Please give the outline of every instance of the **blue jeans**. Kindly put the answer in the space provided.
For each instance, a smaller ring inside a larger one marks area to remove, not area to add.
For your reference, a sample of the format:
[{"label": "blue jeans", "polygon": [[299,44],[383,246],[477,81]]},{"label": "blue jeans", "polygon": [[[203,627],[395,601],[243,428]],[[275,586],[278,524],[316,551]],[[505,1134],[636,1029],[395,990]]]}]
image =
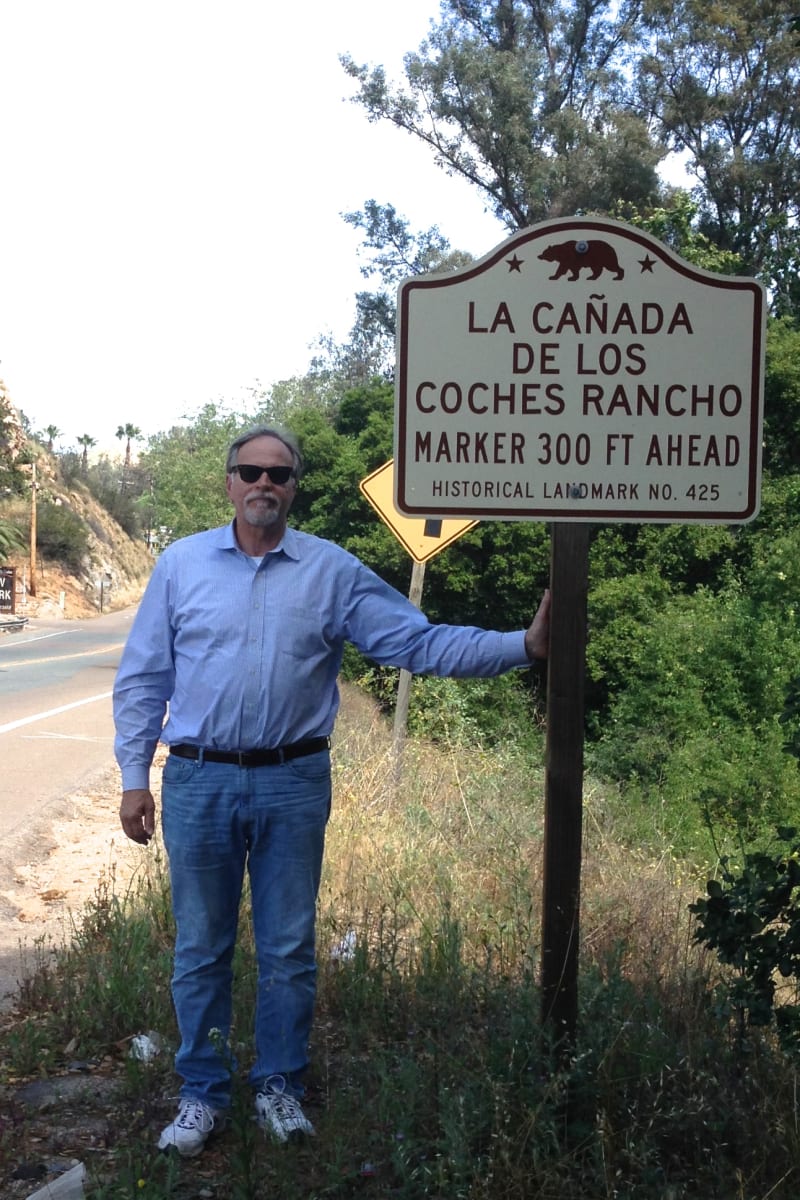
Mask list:
[{"label": "blue jeans", "polygon": [[289,1089],[301,1094],[315,998],[315,912],[331,796],[329,751],[324,751],[279,765],[248,768],[168,756],[162,779],[162,826],[169,863],[173,908],[177,928],[172,992],[181,1039],[175,1068],[183,1080],[182,1099],[197,1099],[218,1109],[230,1104],[230,1072],[234,1065],[228,1048],[232,1007],[232,964],[245,866],[249,873],[258,970],[255,1034],[256,1059],[249,1079],[255,1086],[272,1074],[285,1075]]}]

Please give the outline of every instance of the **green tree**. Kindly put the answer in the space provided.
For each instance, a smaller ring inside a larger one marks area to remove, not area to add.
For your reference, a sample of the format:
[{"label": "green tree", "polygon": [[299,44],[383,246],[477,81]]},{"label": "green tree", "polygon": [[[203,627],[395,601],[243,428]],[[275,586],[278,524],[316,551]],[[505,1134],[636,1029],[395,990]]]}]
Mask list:
[{"label": "green tree", "polygon": [[347,532],[356,528],[362,518],[361,501],[358,485],[365,471],[356,439],[340,436],[322,414],[310,408],[292,415],[291,427],[300,442],[305,462],[305,468],[297,498],[293,507],[294,521],[308,531],[346,544]]},{"label": "green tree", "polygon": [[764,441],[764,463],[772,473],[788,474],[800,471],[800,329],[795,321],[785,317],[768,322],[764,404],[765,412]]},{"label": "green tree", "polygon": [[362,232],[362,243],[359,252],[361,275],[378,282],[376,290],[357,292],[355,321],[348,342],[336,348],[331,356],[334,367],[351,388],[366,383],[376,377],[391,377],[394,367],[396,308],[395,293],[398,282],[409,276],[458,269],[472,260],[470,255],[453,249],[436,225],[418,234],[412,231],[407,220],[399,215],[392,204],[382,205],[370,198],[362,211],[343,214],[345,221]]},{"label": "green tree", "polygon": [[670,194],[667,203],[641,210],[630,204],[616,204],[610,215],[615,218],[625,220],[643,229],[662,242],[681,257],[705,270],[724,274],[735,275],[744,273],[744,265],[737,252],[719,247],[708,235],[697,228],[699,205],[697,200],[684,191],[677,189]]},{"label": "green tree", "polygon": [[365,474],[375,470],[392,456],[394,409],[394,390],[392,384],[374,379],[370,384],[349,389],[342,398],[334,424],[337,433],[357,439],[363,457]]},{"label": "green tree", "polygon": [[147,449],[140,457],[140,466],[144,476],[152,481],[152,511],[153,527],[169,529],[169,537],[176,538],[225,523],[230,517],[230,507],[224,486],[224,464],[228,445],[251,420],[246,415],[221,410],[215,404],[207,404],[189,422],[150,438]]},{"label": "green tree", "polygon": [[626,63],[639,28],[641,0],[577,0],[570,4],[536,0],[443,0],[440,18],[418,50],[405,58],[405,86],[392,87],[382,68],[356,64],[350,55],[342,58],[343,67],[359,86],[356,98],[372,121],[385,120],[426,143],[443,169],[462,176],[480,189],[497,218],[511,230],[580,210],[607,211],[618,199],[645,206],[660,194],[656,167],[664,152],[651,139],[645,120],[632,110]]},{"label": "green tree", "polygon": [[59,437],[62,432],[55,424],[51,424],[46,427],[45,428],[44,432],[47,438],[47,451],[52,454],[55,440]]},{"label": "green tree", "polygon": [[351,212],[344,215],[345,221],[362,232],[362,244],[358,254],[362,261],[360,269],[365,279],[377,273],[385,284],[394,284],[409,276],[444,270],[470,262],[469,256],[455,254],[455,261],[449,242],[435,225],[419,235],[412,232],[407,221],[399,215],[393,205],[380,205],[374,200],[368,200],[361,212]]},{"label": "green tree", "polygon": [[[695,940],[716,951],[719,959],[733,970],[717,988],[719,998],[724,997],[731,1012],[737,1015],[740,1046],[747,1025],[768,1025],[774,1020],[781,1046],[796,1059],[800,1050],[800,1009],[797,986],[800,981],[800,843],[797,828],[782,826],[776,828],[772,845],[744,854],[742,866],[733,864],[727,855],[720,858],[720,876],[708,880],[706,896],[688,907],[696,916]],[[779,979],[794,979],[793,989],[780,988]]]},{"label": "green tree", "polygon": [[313,357],[305,374],[279,381],[270,388],[257,390],[253,394],[254,413],[259,423],[289,425],[292,413],[311,407],[332,420],[347,385],[339,357],[339,349],[333,339],[326,336],[318,339],[317,347],[318,351]]},{"label": "green tree", "polygon": [[44,558],[62,563],[68,570],[78,574],[87,567],[89,552],[89,531],[85,522],[66,504],[57,505],[45,499],[38,507],[37,536],[38,548]]},{"label": "green tree", "polygon": [[800,264],[800,107],[797,100],[800,83],[800,41],[795,0],[727,0],[711,5],[704,0],[646,0],[646,16],[651,32],[650,52],[642,55],[639,64],[640,97],[665,147],[688,155],[688,170],[697,177],[702,229],[717,245],[740,256],[747,273],[762,276],[773,288],[775,313],[800,312],[800,286],[797,281]]},{"label": "green tree", "polygon": [[[141,536],[142,530],[141,510],[138,501],[143,491],[149,490],[149,480],[139,467],[127,467],[101,453],[97,462],[93,463],[82,478],[92,494],[129,536],[133,538]],[[71,465],[62,457],[61,462],[62,470],[66,467],[65,476]]]}]

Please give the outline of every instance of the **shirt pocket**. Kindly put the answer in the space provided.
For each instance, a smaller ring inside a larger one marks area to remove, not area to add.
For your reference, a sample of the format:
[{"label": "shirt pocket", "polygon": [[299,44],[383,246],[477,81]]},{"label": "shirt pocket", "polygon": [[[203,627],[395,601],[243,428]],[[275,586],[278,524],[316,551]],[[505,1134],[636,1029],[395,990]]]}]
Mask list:
[{"label": "shirt pocket", "polygon": [[280,655],[293,659],[307,660],[318,658],[331,652],[331,648],[326,640],[321,611],[307,607],[300,608],[293,606],[282,609],[279,619],[278,650]]}]

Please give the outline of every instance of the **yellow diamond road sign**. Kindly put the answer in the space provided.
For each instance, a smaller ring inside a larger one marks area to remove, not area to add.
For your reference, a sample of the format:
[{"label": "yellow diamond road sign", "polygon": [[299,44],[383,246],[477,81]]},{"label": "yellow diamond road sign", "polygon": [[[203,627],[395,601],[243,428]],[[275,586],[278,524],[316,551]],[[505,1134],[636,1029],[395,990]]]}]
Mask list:
[{"label": "yellow diamond road sign", "polygon": [[396,509],[394,502],[394,459],[390,460],[363,480],[358,486],[361,492],[416,562],[421,563],[433,557],[476,525],[478,521],[458,518],[432,519],[405,516]]}]

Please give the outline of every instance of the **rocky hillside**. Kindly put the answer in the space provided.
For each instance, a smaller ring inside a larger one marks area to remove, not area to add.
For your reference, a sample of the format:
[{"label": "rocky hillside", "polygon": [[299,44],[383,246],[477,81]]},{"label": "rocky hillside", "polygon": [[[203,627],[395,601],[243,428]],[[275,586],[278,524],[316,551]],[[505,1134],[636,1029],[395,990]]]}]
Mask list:
[{"label": "rocky hillside", "polygon": [[23,454],[26,444],[26,437],[19,418],[19,414],[12,403],[4,382],[0,378],[0,455],[13,463]]},{"label": "rocky hillside", "polygon": [[[143,542],[134,540],[124,531],[80,481],[64,482],[56,459],[40,446],[34,445],[36,460],[37,496],[40,500],[70,511],[85,527],[87,548],[78,570],[69,570],[40,553],[36,555],[35,597],[30,594],[31,557],[28,550],[5,554],[0,565],[15,567],[17,576],[16,616],[85,617],[106,611],[122,608],[138,600],[151,572],[153,559]],[[0,381],[0,456],[9,464],[18,465],[31,449],[18,416]],[[30,499],[15,495],[0,496],[0,519],[27,533],[30,526]]]},{"label": "rocky hillside", "polygon": [[88,493],[72,489],[63,494],[62,503],[66,504],[86,523],[90,550],[79,573],[69,573],[64,567],[41,556],[37,556],[36,597],[29,596],[26,586],[30,571],[29,556],[25,553],[8,555],[4,564],[17,567],[17,615],[30,617],[43,616],[85,617],[99,614],[102,599],[103,611],[117,610],[139,600],[152,568],[153,559],[144,544],[132,540]]}]

